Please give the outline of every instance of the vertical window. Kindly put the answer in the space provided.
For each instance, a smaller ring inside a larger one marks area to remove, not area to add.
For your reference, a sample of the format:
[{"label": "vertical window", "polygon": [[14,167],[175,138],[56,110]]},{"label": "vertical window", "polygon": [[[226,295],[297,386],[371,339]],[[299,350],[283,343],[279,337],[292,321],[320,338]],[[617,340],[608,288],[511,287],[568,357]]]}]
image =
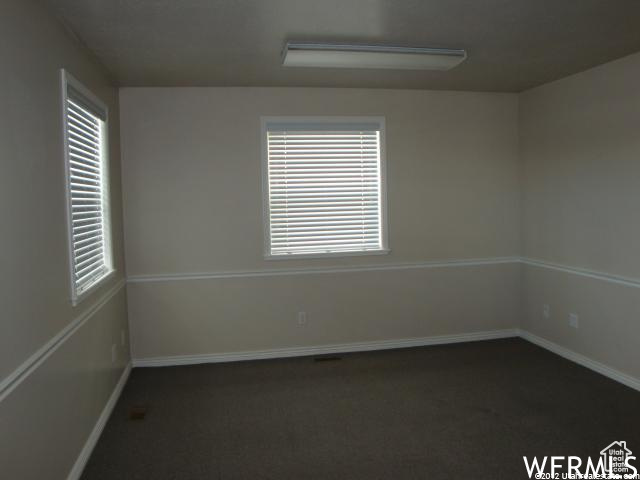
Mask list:
[{"label": "vertical window", "polygon": [[74,304],[95,287],[112,272],[109,214],[108,184],[106,147],[107,143],[107,108],[102,102],[70,75],[62,70],[63,100],[64,147],[66,171],[72,300]]},{"label": "vertical window", "polygon": [[266,257],[271,258],[284,258],[298,256],[319,256],[388,253],[386,242],[383,141],[384,133],[384,120],[380,118],[359,118],[331,118],[299,119],[275,118],[263,119],[263,135],[265,163],[264,176]]}]

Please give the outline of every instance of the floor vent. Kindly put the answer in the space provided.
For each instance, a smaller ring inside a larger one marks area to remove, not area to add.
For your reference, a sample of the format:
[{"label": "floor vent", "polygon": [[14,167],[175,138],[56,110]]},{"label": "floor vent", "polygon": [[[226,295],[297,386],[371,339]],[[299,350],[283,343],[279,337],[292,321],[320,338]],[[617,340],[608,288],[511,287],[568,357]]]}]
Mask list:
[{"label": "floor vent", "polygon": [[326,356],[322,356],[314,357],[314,361],[317,362],[336,361],[343,359],[339,356],[327,355]]},{"label": "floor vent", "polygon": [[147,408],[144,406],[134,406],[130,408],[129,416],[130,420],[143,420],[145,417],[147,412]]}]

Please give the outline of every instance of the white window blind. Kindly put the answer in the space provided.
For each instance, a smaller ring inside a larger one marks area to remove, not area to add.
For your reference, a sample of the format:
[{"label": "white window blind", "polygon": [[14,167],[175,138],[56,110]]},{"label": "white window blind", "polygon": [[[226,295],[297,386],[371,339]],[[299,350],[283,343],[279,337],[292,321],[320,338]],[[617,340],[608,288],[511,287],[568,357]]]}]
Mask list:
[{"label": "white window blind", "polygon": [[108,195],[105,152],[106,136],[106,108],[100,106],[97,100],[89,97],[82,87],[66,73],[64,77],[64,89],[65,154],[67,166],[67,192],[69,212],[69,233],[73,298],[74,302],[95,285],[111,271],[110,246],[108,218]]},{"label": "white window blind", "polygon": [[299,122],[289,123],[266,122],[268,188],[269,256],[340,254],[352,252],[375,252],[384,250],[381,148],[381,123],[333,122],[329,123]]}]

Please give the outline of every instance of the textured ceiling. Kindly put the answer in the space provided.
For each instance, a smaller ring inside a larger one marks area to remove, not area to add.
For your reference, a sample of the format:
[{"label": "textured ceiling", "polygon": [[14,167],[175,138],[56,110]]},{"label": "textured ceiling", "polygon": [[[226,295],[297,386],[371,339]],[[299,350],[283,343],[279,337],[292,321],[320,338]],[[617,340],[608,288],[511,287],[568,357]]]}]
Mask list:
[{"label": "textured ceiling", "polygon": [[[122,86],[320,86],[443,89],[485,91],[520,91],[588,68],[640,50],[640,0],[41,0],[92,50]],[[448,72],[289,68],[281,67],[280,52],[286,40],[338,41],[460,48],[467,49],[469,57],[462,65]]]}]

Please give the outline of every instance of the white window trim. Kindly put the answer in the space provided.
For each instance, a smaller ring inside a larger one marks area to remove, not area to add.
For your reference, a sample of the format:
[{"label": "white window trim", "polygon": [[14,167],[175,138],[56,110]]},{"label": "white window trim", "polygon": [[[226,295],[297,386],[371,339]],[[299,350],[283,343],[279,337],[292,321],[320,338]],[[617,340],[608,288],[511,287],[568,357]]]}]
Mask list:
[{"label": "white window trim", "polygon": [[[70,292],[70,299],[73,306],[77,306],[80,302],[105,283],[113,276],[116,270],[113,265],[112,238],[111,232],[110,193],[109,171],[108,130],[109,111],[107,105],[87,88],[65,69],[60,69],[61,83],[61,107],[64,172],[65,176],[64,181],[67,224],[67,234]],[[74,277],[74,257],[72,237],[73,233],[72,222],[72,207],[71,196],[69,186],[70,166],[67,132],[67,110],[68,90],[69,86],[84,97],[94,105],[104,111],[105,119],[103,123],[104,139],[102,157],[104,163],[103,174],[103,181],[106,186],[103,193],[104,203],[103,219],[105,232],[105,258],[107,269],[105,274],[97,278],[81,292],[77,292]]]},{"label": "white window trim", "polygon": [[[261,152],[262,174],[263,220],[263,235],[264,240],[263,251],[265,260],[279,260],[320,259],[343,257],[386,255],[391,252],[388,241],[388,201],[386,185],[387,181],[386,156],[386,120],[384,116],[261,116],[261,140],[260,144]],[[381,213],[381,248],[377,250],[346,252],[339,252],[286,255],[271,255],[269,192],[268,145],[267,139],[268,123],[283,123],[312,123],[316,124],[327,123],[376,123],[380,125],[380,191]]]}]

